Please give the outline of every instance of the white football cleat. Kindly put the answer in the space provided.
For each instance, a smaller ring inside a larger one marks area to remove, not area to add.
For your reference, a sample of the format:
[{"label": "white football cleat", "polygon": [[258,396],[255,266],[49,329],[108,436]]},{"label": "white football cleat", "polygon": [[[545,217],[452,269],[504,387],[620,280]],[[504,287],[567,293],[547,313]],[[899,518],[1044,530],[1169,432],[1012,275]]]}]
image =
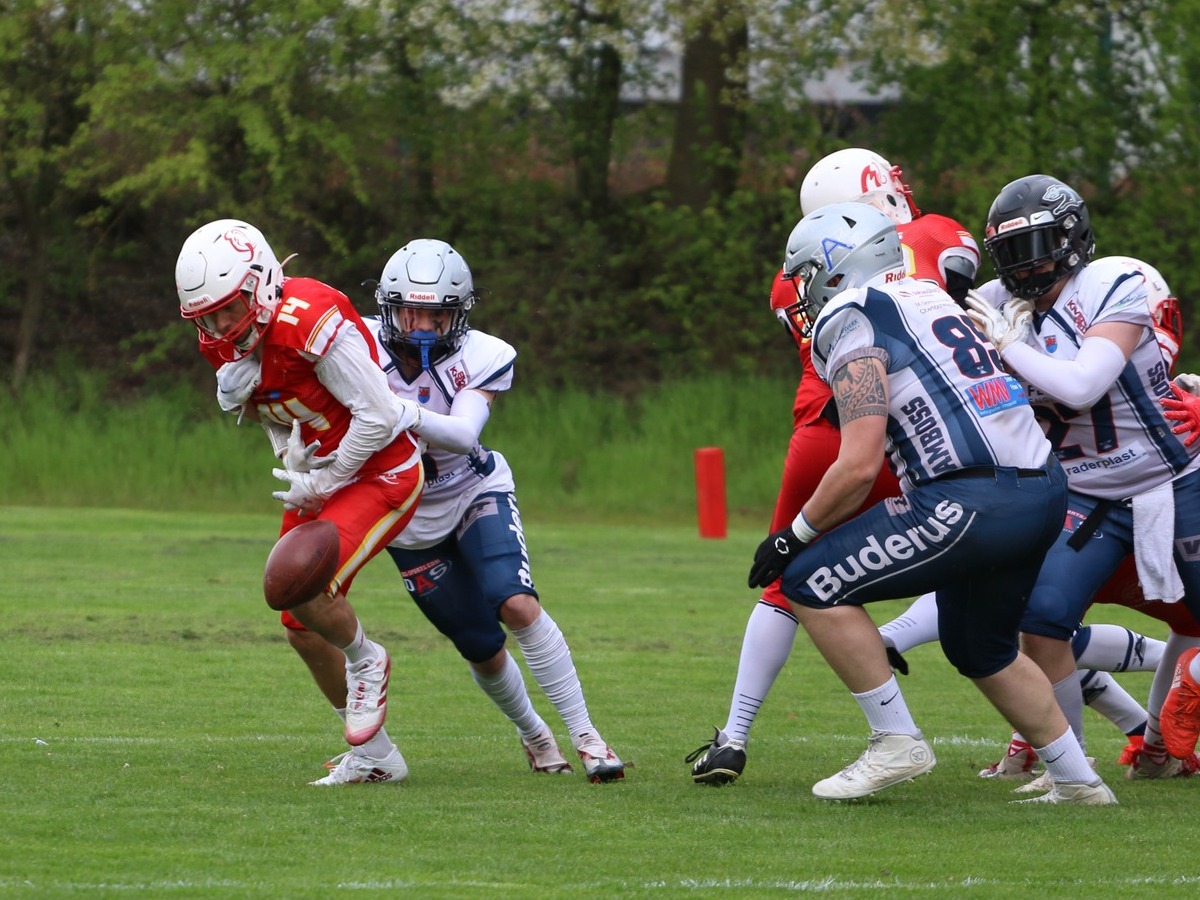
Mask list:
[{"label": "white football cleat", "polygon": [[1036,797],[1010,801],[1017,804],[1065,804],[1088,805],[1117,805],[1118,801],[1109,787],[1101,780],[1094,784],[1076,783],[1054,784],[1048,792]]},{"label": "white football cleat", "polygon": [[1034,776],[1034,766],[1038,762],[1038,758],[1031,745],[1023,741],[1011,740],[1007,748],[1004,758],[979,771],[979,777],[988,778],[1029,778]]},{"label": "white football cleat", "polygon": [[384,723],[387,715],[387,694],[390,676],[391,657],[384,648],[372,642],[377,653],[353,665],[346,663],[347,701],[345,721],[345,741],[353,746],[363,745],[377,734]]},{"label": "white football cleat", "polygon": [[585,774],[590,782],[595,783],[609,782],[624,778],[625,764],[598,735],[585,735],[576,750],[583,764]]},{"label": "white football cleat", "polygon": [[322,778],[309,783],[314,786],[328,786],[363,783],[387,783],[402,784],[406,782],[409,772],[406,762],[398,749],[394,745],[389,753],[383,760],[377,760],[348,751],[325,763],[330,773]]},{"label": "white football cleat", "polygon": [[1125,772],[1126,780],[1137,780],[1192,777],[1200,771],[1200,758],[1194,753],[1188,758],[1180,760],[1170,756],[1165,746],[1148,747],[1144,745],[1133,754],[1133,760]]},{"label": "white football cleat", "polygon": [[547,728],[537,734],[527,742],[522,738],[522,745],[531,768],[534,773],[564,774],[573,774],[572,767],[562,754],[550,730]]},{"label": "white football cleat", "polygon": [[902,734],[875,732],[870,737],[867,749],[852,763],[836,774],[816,783],[811,790],[816,797],[827,800],[847,800],[865,797],[896,784],[909,781],[932,770],[936,764],[936,759],[930,746],[923,738]]},{"label": "white football cleat", "polygon": [[[1054,782],[1047,770],[1033,780],[1014,789],[1013,793],[1033,793],[1052,790],[1054,786]],[[1096,768],[1096,762],[1095,758],[1090,756],[1085,759],[1092,769]]]}]

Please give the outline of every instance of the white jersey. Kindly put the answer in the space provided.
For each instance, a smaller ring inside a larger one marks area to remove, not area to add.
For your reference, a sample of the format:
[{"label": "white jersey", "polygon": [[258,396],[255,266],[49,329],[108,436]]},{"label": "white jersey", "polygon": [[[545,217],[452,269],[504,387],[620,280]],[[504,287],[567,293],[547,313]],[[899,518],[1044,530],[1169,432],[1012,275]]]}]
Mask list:
[{"label": "white jersey", "polygon": [[[511,469],[503,455],[478,443],[466,455],[428,446],[422,458],[425,468],[425,489],[411,522],[393,542],[393,546],[413,549],[431,546],[443,539],[458,527],[470,503],[481,493],[493,491],[513,492],[515,487]],[[472,389],[501,392],[511,388],[516,350],[498,337],[474,330],[467,331],[458,349],[412,379],[406,380],[380,338],[380,320],[376,317],[363,317],[379,347],[379,356],[392,391],[400,397],[414,401],[431,412],[448,415],[455,396],[462,391]]]},{"label": "white jersey", "polygon": [[932,283],[906,278],[884,286],[850,289],[837,296],[821,312],[814,326],[812,359],[817,373],[825,382],[850,361],[865,357],[879,358],[887,370],[889,393],[886,449],[903,492],[960,469],[984,465],[1034,469],[1045,465],[1051,449],[1034,416],[1023,388],[1016,379],[1004,372],[995,348],[981,337],[964,312],[944,291]]},{"label": "white jersey", "polygon": [[[1144,332],[1120,375],[1103,397],[1088,409],[1077,410],[1058,402],[1030,383],[1025,388],[1067,475],[1070,489],[1084,494],[1114,500],[1129,498],[1173,479],[1193,462],[1193,457],[1173,431],[1158,400],[1169,393],[1169,364],[1159,344],[1147,300],[1147,286],[1138,261],[1126,257],[1108,257],[1095,260],[1075,272],[1067,281],[1052,307],[1043,315],[1034,315],[1035,332],[1029,343],[1042,353],[1056,359],[1074,360],[1088,329],[1102,323],[1128,323],[1144,327]],[[997,279],[982,286],[979,293],[998,307],[1011,297]]]}]

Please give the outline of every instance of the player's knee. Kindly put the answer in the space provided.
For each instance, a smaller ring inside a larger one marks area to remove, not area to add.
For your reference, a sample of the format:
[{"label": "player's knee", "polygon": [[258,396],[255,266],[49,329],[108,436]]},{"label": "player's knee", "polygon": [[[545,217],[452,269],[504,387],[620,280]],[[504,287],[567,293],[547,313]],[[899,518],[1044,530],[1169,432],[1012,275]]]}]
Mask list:
[{"label": "player's knee", "polygon": [[530,594],[522,593],[509,597],[501,606],[499,612],[500,618],[506,627],[513,630],[527,627],[533,623],[541,613],[541,607],[539,601]]},{"label": "player's knee", "polygon": [[1069,641],[1076,629],[1083,614],[1061,589],[1040,585],[1030,599],[1020,623],[1020,631],[1024,634],[1044,636],[1063,641]]}]

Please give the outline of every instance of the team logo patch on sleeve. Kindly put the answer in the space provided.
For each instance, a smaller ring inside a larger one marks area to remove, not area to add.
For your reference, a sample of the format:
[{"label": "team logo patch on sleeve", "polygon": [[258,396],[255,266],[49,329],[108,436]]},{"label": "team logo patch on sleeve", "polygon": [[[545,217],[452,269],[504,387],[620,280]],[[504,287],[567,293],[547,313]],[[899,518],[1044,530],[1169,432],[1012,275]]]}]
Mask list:
[{"label": "team logo patch on sleeve", "polygon": [[469,376],[465,368],[460,363],[456,363],[448,368],[447,373],[453,385],[456,390],[461,390],[468,384]]},{"label": "team logo patch on sleeve", "polygon": [[964,392],[969,403],[982,418],[1011,408],[1028,404],[1028,397],[1022,385],[1010,375],[1003,375],[972,384]]}]

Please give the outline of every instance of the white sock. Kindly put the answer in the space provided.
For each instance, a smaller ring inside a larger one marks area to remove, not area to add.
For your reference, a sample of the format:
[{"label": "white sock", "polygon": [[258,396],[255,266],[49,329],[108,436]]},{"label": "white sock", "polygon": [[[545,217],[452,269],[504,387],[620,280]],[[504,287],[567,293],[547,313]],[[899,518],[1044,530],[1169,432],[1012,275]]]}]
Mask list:
[{"label": "white sock", "polygon": [[1146,711],[1109,673],[1092,670],[1077,671],[1085,704],[1109,720],[1126,735],[1145,724],[1147,717]]},{"label": "white sock", "polygon": [[528,667],[539,685],[563,720],[576,748],[587,742],[587,738],[598,739],[598,735],[591,721],[582,689],[569,648],[559,627],[543,608],[530,626],[512,631]]},{"label": "white sock", "polygon": [[505,663],[500,673],[490,678],[470,667],[471,676],[483,691],[515,726],[524,741],[544,730],[548,730],[545,722],[533,708],[519,665],[511,655],[505,652]]},{"label": "white sock", "polygon": [[1083,735],[1083,697],[1076,672],[1054,684],[1053,689],[1056,701],[1064,714],[1082,750],[1085,746]]},{"label": "white sock", "polygon": [[894,675],[887,682],[875,689],[861,694],[851,693],[862,709],[873,732],[898,733],[921,738],[922,734],[912,718]]},{"label": "white sock", "polygon": [[1052,781],[1056,783],[1077,783],[1094,784],[1099,782],[1099,778],[1089,764],[1079,743],[1072,730],[1068,729],[1058,738],[1043,748],[1035,748],[1036,753],[1044,764]]},{"label": "white sock", "polygon": [[891,646],[902,654],[919,645],[937,641],[939,636],[937,611],[935,593],[928,593],[923,595],[913,602],[903,614],[881,626],[879,631],[886,645]]},{"label": "white sock", "polygon": [[723,731],[729,738],[745,741],[761,706],[789,656],[798,628],[798,621],[791,612],[769,603],[759,601],[752,610],[745,630],[728,719]]},{"label": "white sock", "polygon": [[[355,755],[377,760],[385,759],[390,753],[394,744],[382,726],[378,733],[364,744],[352,747],[351,752]],[[344,724],[346,716],[346,709],[335,709],[335,712]]]},{"label": "white sock", "polygon": [[358,663],[363,659],[375,656],[377,651],[376,645],[367,639],[360,621],[356,620],[356,635],[351,644],[341,648],[346,657],[348,665]]},{"label": "white sock", "polygon": [[1077,667],[1083,669],[1095,669],[1108,672],[1141,671],[1154,671],[1162,657],[1166,642],[1151,638],[1117,625],[1101,623],[1080,628],[1072,638],[1072,649],[1076,657]]}]

